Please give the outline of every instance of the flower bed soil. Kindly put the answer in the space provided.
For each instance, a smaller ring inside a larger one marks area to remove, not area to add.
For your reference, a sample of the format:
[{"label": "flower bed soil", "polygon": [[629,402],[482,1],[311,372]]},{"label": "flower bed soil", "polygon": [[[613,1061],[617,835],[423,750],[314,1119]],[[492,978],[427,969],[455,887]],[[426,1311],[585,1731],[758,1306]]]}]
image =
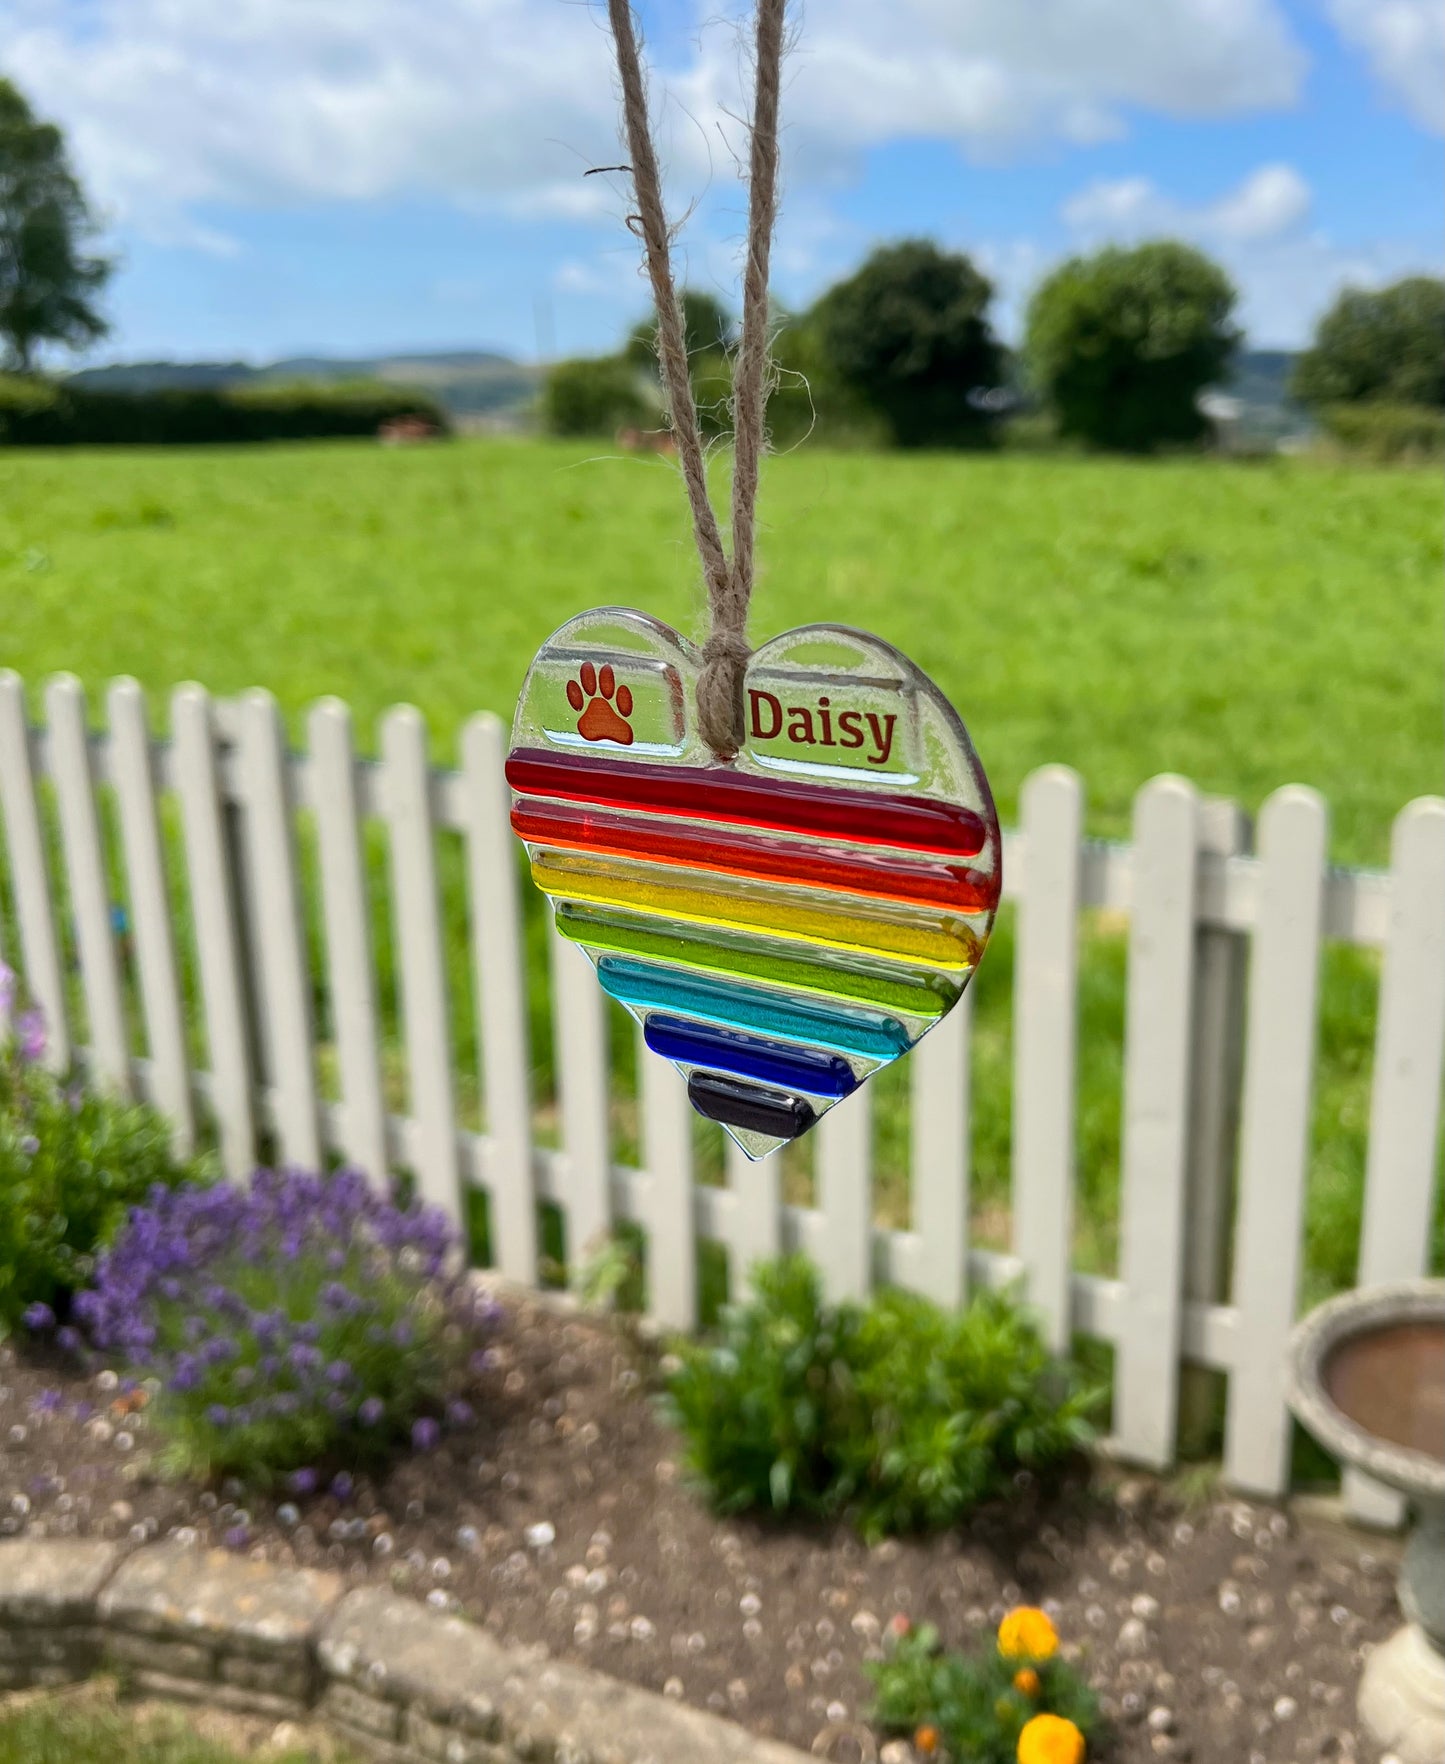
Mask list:
[{"label": "flower bed soil", "polygon": [[384,1584],[468,1614],[499,1634],[730,1716],[759,1732],[820,1749],[851,1760],[870,1691],[862,1664],[878,1655],[893,1614],[936,1623],[950,1646],[990,1646],[995,1623],[1013,1603],[1042,1603],[1099,1693],[1115,1727],[1106,1754],[1124,1764],[1167,1756],[1209,1764],[1263,1764],[1370,1756],[1354,1725],[1353,1692],[1365,1650],[1397,1624],[1390,1546],[1258,1504],[1223,1498],[1185,1512],[1146,1479],[1079,1475],[1047,1496],[1028,1486],[948,1536],[867,1547],[845,1527],[802,1528],[711,1516],[679,1474],[679,1444],[652,1412],[649,1358],[612,1324],[513,1299],[473,1395],[478,1423],[344,1494],[259,1496],[232,1483],[210,1490],[164,1477],[147,1423],[146,1393],[32,1348],[0,1347],[0,1533],[146,1538],[174,1534]]}]

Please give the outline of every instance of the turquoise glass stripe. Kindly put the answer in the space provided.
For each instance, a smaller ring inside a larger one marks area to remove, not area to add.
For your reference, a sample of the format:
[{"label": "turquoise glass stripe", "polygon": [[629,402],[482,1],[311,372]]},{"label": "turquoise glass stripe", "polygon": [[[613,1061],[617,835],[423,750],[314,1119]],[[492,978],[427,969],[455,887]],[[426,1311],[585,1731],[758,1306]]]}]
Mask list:
[{"label": "turquoise glass stripe", "polygon": [[779,1036],[863,1057],[887,1061],[908,1050],[912,1039],[902,1024],[888,1016],[810,1005],[778,992],[705,978],[685,971],[604,954],[598,962],[598,975],[605,990],[622,1004],[641,1009],[658,1009],[733,1028]]}]

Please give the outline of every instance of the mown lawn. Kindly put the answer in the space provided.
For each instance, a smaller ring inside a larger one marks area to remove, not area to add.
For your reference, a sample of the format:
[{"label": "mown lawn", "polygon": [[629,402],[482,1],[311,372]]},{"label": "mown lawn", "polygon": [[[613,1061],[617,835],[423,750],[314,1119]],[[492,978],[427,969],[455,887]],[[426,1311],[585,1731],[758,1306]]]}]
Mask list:
[{"label": "mown lawn", "polygon": [[[340,1749],[323,1738],[314,1745],[276,1746],[266,1742],[258,1723],[224,1719],[207,1710],[189,1714],[147,1706],[142,1713],[117,1705],[103,1685],[38,1701],[23,1698],[9,1706],[0,1701],[0,1764],[242,1764],[243,1758],[264,1759],[265,1764],[346,1764]],[[216,1729],[234,1730],[234,1744],[219,1736]]]},{"label": "mown lawn", "polygon": [[[1126,837],[1133,794],[1151,774],[1172,769],[1255,810],[1273,787],[1300,780],[1330,800],[1334,862],[1384,863],[1392,815],[1414,795],[1441,788],[1441,539],[1437,474],[1282,461],[1251,463],[830,454],[805,450],[767,466],[755,639],[813,618],[856,622],[907,650],[959,704],[1009,820],[1030,769],[1066,760],[1085,778],[1091,832]],[[97,694],[110,676],[129,671],[147,686],[160,727],[170,686],[193,677],[221,694],[266,684],[293,721],[323,692],[348,699],[368,747],[383,708],[407,699],[427,713],[438,759],[450,759],[459,724],[478,707],[509,716],[531,653],[573,611],[608,602],[644,607],[696,634],[702,624],[694,556],[672,467],[576,446],[493,441],[400,451],[355,444],[234,450],[0,454],[0,659],[37,687],[49,671],[69,667]],[[1337,949],[1327,957],[1309,1229],[1311,1292],[1349,1281],[1357,1238],[1376,982],[1372,960]],[[1090,926],[1081,1003],[1079,1256],[1107,1268],[1114,1257],[1125,948],[1111,927]],[[977,981],[974,1091],[977,1228],[995,1242],[1007,1231],[1012,937],[1006,916]],[[906,1214],[906,1075],[878,1081],[879,1210],[895,1220]],[[459,852],[442,850],[459,1061],[476,1072]],[[632,1039],[618,1026],[617,1152],[633,1152]],[[537,988],[533,1034],[544,1132],[552,1083],[545,999]],[[391,1001],[380,848],[372,853],[385,989]],[[699,1128],[704,1169],[718,1169],[717,1135]],[[807,1192],[806,1146],[789,1171],[794,1192]],[[540,966],[543,924],[534,900],[529,927]]]}]

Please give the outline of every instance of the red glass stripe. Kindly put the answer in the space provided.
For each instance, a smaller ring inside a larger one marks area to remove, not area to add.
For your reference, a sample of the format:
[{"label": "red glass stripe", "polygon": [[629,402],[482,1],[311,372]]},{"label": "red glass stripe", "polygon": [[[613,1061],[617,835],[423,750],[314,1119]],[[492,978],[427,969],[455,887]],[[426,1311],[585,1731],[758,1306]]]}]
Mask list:
[{"label": "red glass stripe", "polygon": [[506,761],[507,782],[520,793],[654,812],[964,857],[976,856],[985,846],[988,829],[982,817],[964,807],[929,798],[812,786],[734,772],[726,767],[687,767],[559,756],[543,750],[518,749]]},{"label": "red glass stripe", "polygon": [[926,863],[865,853],[853,857],[802,843],[771,839],[764,835],[737,836],[633,819],[578,804],[519,800],[511,814],[513,830],[527,842],[607,856],[621,856],[718,873],[811,886],[923,905],[940,905],[965,914],[989,911],[998,903],[998,876],[940,863]]}]

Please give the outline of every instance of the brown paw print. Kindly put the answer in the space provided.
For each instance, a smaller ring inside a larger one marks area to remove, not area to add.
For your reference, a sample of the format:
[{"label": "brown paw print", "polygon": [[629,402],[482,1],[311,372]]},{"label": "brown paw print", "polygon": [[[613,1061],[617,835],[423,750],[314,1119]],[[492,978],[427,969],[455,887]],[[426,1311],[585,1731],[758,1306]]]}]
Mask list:
[{"label": "brown paw print", "polygon": [[566,691],[569,703],[579,713],[578,732],[588,741],[610,740],[625,746],[633,744],[634,734],[626,719],[632,714],[633,698],[627,685],[617,686],[613,668],[606,663],[598,670],[590,661],[582,664],[578,679],[568,680]]}]

